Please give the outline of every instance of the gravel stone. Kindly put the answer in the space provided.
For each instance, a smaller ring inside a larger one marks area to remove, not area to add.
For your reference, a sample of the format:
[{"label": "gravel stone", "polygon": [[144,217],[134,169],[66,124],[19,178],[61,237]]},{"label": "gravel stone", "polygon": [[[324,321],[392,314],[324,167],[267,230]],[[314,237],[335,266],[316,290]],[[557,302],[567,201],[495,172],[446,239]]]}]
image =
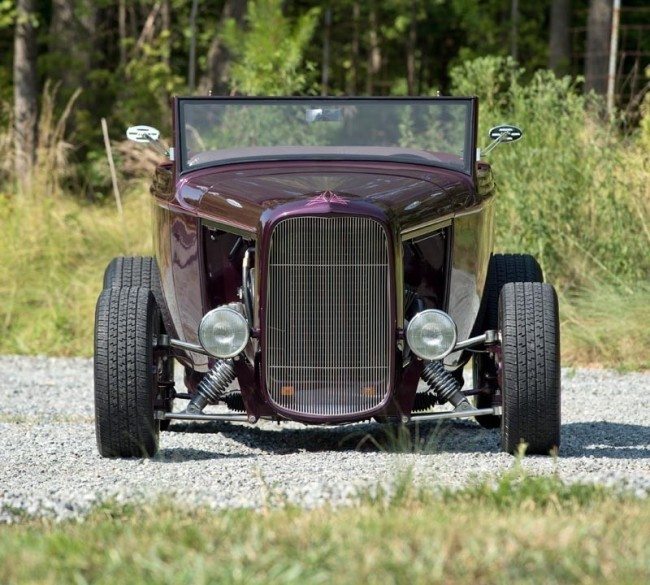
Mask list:
[{"label": "gravel stone", "polygon": [[[400,474],[411,473],[415,481],[422,485],[457,487],[510,469],[515,459],[500,451],[500,431],[481,429],[474,421],[465,420],[409,425],[420,440],[405,453],[405,441],[387,436],[385,428],[377,424],[364,423],[335,427],[311,427],[293,423],[262,422],[253,426],[240,423],[215,422],[205,423],[173,422],[169,431],[161,434],[161,450],[152,460],[103,460],[97,453],[94,430],[92,359],[0,356],[0,522],[14,522],[25,516],[47,516],[59,519],[78,517],[101,501],[151,501],[156,497],[176,498],[182,505],[207,505],[213,508],[249,507],[256,508],[291,503],[306,507],[353,504],[361,494],[375,494],[380,488],[389,493]],[[647,402],[650,374],[587,369],[564,369],[562,377],[562,446],[559,457],[525,457],[522,467],[535,474],[557,473],[562,479],[622,487],[644,497],[650,492],[650,409]]]}]

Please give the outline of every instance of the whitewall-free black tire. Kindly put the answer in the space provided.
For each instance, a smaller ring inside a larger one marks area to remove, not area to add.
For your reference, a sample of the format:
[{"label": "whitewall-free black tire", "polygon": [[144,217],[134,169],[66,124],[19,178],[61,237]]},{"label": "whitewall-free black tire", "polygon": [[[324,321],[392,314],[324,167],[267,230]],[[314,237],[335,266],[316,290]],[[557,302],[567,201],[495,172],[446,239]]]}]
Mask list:
[{"label": "whitewall-free black tire", "polygon": [[547,454],[560,447],[560,338],[557,295],[551,285],[542,283],[518,282],[504,285],[500,294],[499,309],[499,328],[501,335],[501,383],[503,410],[501,425],[502,449],[510,453],[516,453],[522,443],[526,443],[526,454]]},{"label": "whitewall-free black tire", "polygon": [[95,324],[94,380],[96,434],[99,453],[105,457],[146,457],[154,455],[158,449],[159,423],[154,417],[154,406],[158,389],[154,345],[160,330],[160,313],[154,297],[148,289],[136,287],[106,288],[97,301]]}]

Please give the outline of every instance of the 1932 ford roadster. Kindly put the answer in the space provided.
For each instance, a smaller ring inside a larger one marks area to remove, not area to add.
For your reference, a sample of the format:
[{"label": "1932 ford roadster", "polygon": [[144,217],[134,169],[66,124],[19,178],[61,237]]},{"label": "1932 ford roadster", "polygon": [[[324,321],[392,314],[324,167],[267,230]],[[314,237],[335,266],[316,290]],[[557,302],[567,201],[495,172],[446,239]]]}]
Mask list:
[{"label": "1932 ford roadster", "polygon": [[[107,267],[95,316],[95,392],[97,440],[101,456],[151,456],[157,451],[159,432],[173,420],[225,420],[255,423],[260,419],[291,420],[311,424],[335,424],[374,419],[382,422],[474,417],[484,427],[501,428],[502,449],[513,453],[523,441],[529,453],[547,454],[560,443],[560,376],[557,296],[531,255],[492,255],[495,188],[491,169],[476,150],[478,102],[473,98],[175,98],[174,143],[155,172],[152,187],[155,258],[117,257]],[[141,125],[128,130],[129,138],[161,146],[156,129]],[[518,139],[522,131],[511,125],[492,129],[493,145]],[[181,393],[174,387],[173,361],[185,367],[185,387]],[[474,388],[463,389],[462,369],[472,359]]]}]

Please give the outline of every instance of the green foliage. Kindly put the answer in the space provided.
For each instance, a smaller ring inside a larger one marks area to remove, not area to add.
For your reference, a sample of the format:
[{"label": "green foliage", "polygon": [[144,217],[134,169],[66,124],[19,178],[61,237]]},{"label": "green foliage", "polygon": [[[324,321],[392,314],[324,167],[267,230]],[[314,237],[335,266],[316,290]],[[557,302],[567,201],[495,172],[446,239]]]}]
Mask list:
[{"label": "green foliage", "polygon": [[[505,56],[510,52],[512,23],[510,16],[511,2],[500,0],[484,0],[480,3],[473,0],[451,0],[451,9],[464,33],[461,46],[453,63],[459,64],[486,54],[500,55]],[[548,37],[542,33],[548,25],[549,0],[532,2],[518,2],[519,18],[517,40],[518,59],[526,63],[530,72],[546,66]]]},{"label": "green foliage", "polygon": [[510,57],[501,58],[493,55],[489,55],[464,62],[452,68],[450,72],[453,94],[460,96],[475,95],[479,97],[481,108],[479,119],[482,123],[481,131],[486,125],[485,120],[486,114],[489,116],[507,109],[511,101],[510,89],[521,80],[524,70]]},{"label": "green foliage", "polygon": [[[407,92],[406,57],[411,49],[415,65],[415,93],[433,95],[437,89],[481,96],[481,137],[492,124],[510,121],[524,126],[525,138],[515,145],[499,147],[491,156],[499,190],[498,249],[530,252],[539,257],[548,277],[566,291],[563,306],[565,359],[629,366],[647,364],[638,348],[648,344],[639,326],[649,291],[636,283],[650,277],[650,244],[647,153],[650,148],[650,97],[646,96],[638,129],[626,135],[597,117],[601,104],[591,96],[582,96],[579,80],[557,79],[547,71],[535,71],[546,63],[549,1],[520,3],[518,51],[525,70],[508,58],[511,0],[450,0],[359,2],[340,0],[331,4],[329,92],[403,95]],[[47,78],[60,80],[58,110],[81,85],[83,91],[71,114],[53,140],[41,141],[40,188],[22,203],[11,200],[13,172],[10,125],[12,90],[12,27],[15,21],[15,2],[0,0],[0,99],[0,195],[0,230],[34,247],[31,256],[6,239],[0,246],[3,277],[0,281],[0,346],[6,351],[63,353],[90,352],[91,321],[97,278],[108,258],[123,248],[121,222],[103,206],[111,195],[99,118],[107,117],[120,172],[129,167],[119,179],[145,176],[142,154],[124,151],[119,142],[127,125],[144,122],[159,127],[167,138],[170,131],[169,96],[186,92],[187,59],[190,42],[189,1],[169,0],[170,17],[165,23],[158,0],[137,0],[127,3],[125,38],[121,40],[116,0],[73,2],[78,22],[94,7],[98,10],[86,36],[75,23],[69,30],[71,46],[53,50],[50,29],[53,12],[51,3],[37,2],[38,70],[42,87]],[[231,57],[230,91],[254,95],[317,94],[325,31],[322,2],[249,1],[246,23],[241,29],[231,19],[222,31],[225,1],[200,1],[196,35],[198,78],[206,71],[208,50],[216,35],[221,35]],[[406,118],[399,127],[405,145],[441,142],[446,130],[429,123],[427,137]],[[372,15],[376,17],[380,69],[369,76]],[[251,130],[232,115],[215,146]],[[147,215],[144,188],[143,193],[126,206],[134,210],[125,223],[137,225]],[[573,27],[582,24],[587,1],[573,2]],[[273,135],[279,143],[296,130],[288,124],[276,124]],[[616,310],[616,327],[597,309],[602,302]],[[630,9],[623,17],[643,25],[644,12]],[[147,249],[147,238],[134,237],[130,253]],[[607,337],[615,329],[618,341],[613,351]],[[64,225],[75,231],[69,238],[61,236]],[[152,14],[156,17],[145,35],[145,24]],[[642,0],[630,0],[630,7],[641,6]],[[322,126],[318,132],[332,132],[334,127]],[[41,109],[52,106],[41,96]],[[81,299],[79,312],[70,299]],[[38,314],[38,327],[27,316]],[[359,19],[351,18],[356,5]]]},{"label": "green foliage", "polygon": [[307,10],[293,22],[282,14],[282,0],[253,0],[248,4],[247,27],[243,30],[238,28],[234,20],[229,20],[222,34],[224,42],[235,58],[230,74],[232,90],[246,95],[292,95],[312,89],[311,73],[314,65],[309,62],[303,64],[304,51],[313,34],[319,13],[317,7]]},{"label": "green foliage", "polygon": [[15,4],[14,0],[0,0],[0,30],[13,26],[16,14]]},{"label": "green foliage", "polygon": [[252,510],[213,511],[203,508],[189,509],[164,502],[152,506],[105,504],[94,510],[86,520],[58,523],[17,517],[18,523],[0,527],[0,581],[10,583],[32,582],[45,583],[274,583],[295,584],[316,583],[354,584],[361,583],[644,583],[650,576],[647,562],[650,519],[650,502],[590,486],[567,486],[552,477],[534,478],[516,474],[506,478],[440,494],[424,489],[400,488],[388,499],[365,499],[358,505],[335,509],[328,507],[305,511],[291,507],[266,507],[261,514]]},{"label": "green foliage", "polygon": [[168,60],[169,54],[168,38],[163,33],[154,42],[143,44],[141,53],[130,60],[123,70],[124,79],[114,78],[112,82],[119,82],[115,89],[117,98],[112,113],[112,121],[123,131],[127,126],[142,123],[143,116],[147,119],[147,123],[153,124],[168,135],[171,131],[170,121],[169,96],[184,91],[184,79],[172,70]]},{"label": "green foliage", "polygon": [[529,82],[522,81],[523,70],[508,59],[485,57],[464,64],[451,70],[455,94],[477,94],[481,100],[480,135],[482,144],[487,144],[487,128],[496,124],[506,122],[522,125],[525,137],[515,145],[499,145],[489,157],[494,166],[499,195],[497,247],[502,250],[528,252],[537,256],[550,280],[569,286],[592,283],[596,279],[631,287],[650,276],[649,233],[650,201],[647,196],[648,175],[644,165],[646,155],[638,138],[621,135],[617,128],[602,121],[595,96],[579,94],[576,82],[568,77],[558,79],[549,71],[537,71]]}]

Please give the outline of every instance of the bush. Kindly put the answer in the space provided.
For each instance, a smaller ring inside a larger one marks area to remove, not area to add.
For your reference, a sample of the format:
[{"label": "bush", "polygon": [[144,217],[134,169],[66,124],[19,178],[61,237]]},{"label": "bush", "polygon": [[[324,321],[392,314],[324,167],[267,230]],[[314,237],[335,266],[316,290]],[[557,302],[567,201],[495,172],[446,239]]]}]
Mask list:
[{"label": "bush", "polygon": [[612,124],[605,123],[599,116],[599,101],[592,95],[582,95],[576,82],[567,77],[558,79],[550,71],[537,71],[528,83],[523,82],[523,71],[509,58],[483,57],[454,68],[451,73],[455,94],[478,95],[480,100],[480,138],[486,137],[488,128],[499,123],[509,122],[523,126],[524,137],[518,144],[498,146],[489,157],[495,165],[495,176],[499,190],[497,236],[497,249],[509,251],[527,251],[537,256],[550,280],[566,286],[589,284],[596,280],[627,285],[647,279],[650,274],[650,256],[647,252],[650,242],[647,156],[643,150],[641,135],[624,135]]}]

